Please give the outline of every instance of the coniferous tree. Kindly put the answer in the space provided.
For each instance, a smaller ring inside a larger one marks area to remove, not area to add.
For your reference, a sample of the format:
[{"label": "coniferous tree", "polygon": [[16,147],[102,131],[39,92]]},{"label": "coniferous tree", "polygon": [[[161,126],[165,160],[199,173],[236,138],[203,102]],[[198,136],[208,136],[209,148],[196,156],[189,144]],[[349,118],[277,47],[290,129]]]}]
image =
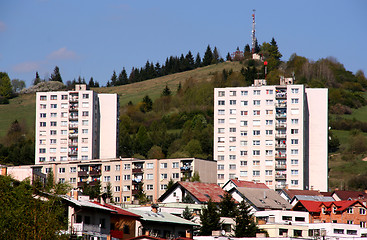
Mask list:
[{"label": "coniferous tree", "polygon": [[182,217],[185,219],[190,221],[194,218],[193,213],[188,207],[187,205],[182,213]]},{"label": "coniferous tree", "polygon": [[154,67],[156,74],[157,78],[158,77],[162,76],[162,67],[161,67],[159,62],[158,61],[155,65],[155,69]]},{"label": "coniferous tree", "polygon": [[149,136],[145,127],[144,125],[140,126],[135,138],[134,145],[135,150],[134,153],[136,153],[146,156],[148,152],[152,146],[153,145],[151,140]]},{"label": "coniferous tree", "polygon": [[228,51],[226,58],[227,61],[232,61],[232,59],[230,53]]},{"label": "coniferous tree", "polygon": [[204,236],[210,236],[212,235],[212,231],[219,230],[221,229],[220,217],[217,206],[210,198],[209,200],[206,207],[203,207],[200,216],[201,225],[199,233],[199,235]]},{"label": "coniferous tree", "polygon": [[195,61],[195,67],[197,68],[202,66],[202,61],[199,53],[197,53]]},{"label": "coniferous tree", "polygon": [[171,91],[166,83],[166,86],[163,91],[162,94],[162,96],[170,96],[171,95]]},{"label": "coniferous tree", "polygon": [[237,213],[237,206],[234,200],[231,195],[227,191],[223,197],[223,198],[219,204],[220,214],[221,217],[228,217],[232,218],[236,217]]},{"label": "coniferous tree", "polygon": [[117,76],[115,70],[114,70],[112,75],[111,78],[111,84],[110,82],[111,86],[116,86],[117,80]]},{"label": "coniferous tree", "polygon": [[257,39],[255,39],[255,48],[254,52],[257,53],[259,53],[261,49],[258,43]]},{"label": "coniferous tree", "polygon": [[40,73],[36,72],[36,76],[34,80],[33,79],[33,84],[34,86],[41,82],[41,80],[39,76],[39,74]]},{"label": "coniferous tree", "polygon": [[212,64],[213,59],[213,55],[212,51],[210,47],[210,45],[208,45],[206,51],[204,55],[204,57],[202,62],[203,66],[206,66]]},{"label": "coniferous tree", "polygon": [[9,77],[7,73],[3,72],[0,72],[0,97],[7,99],[11,98],[11,97],[13,94],[11,82]]},{"label": "coniferous tree", "polygon": [[219,57],[220,59],[219,53],[216,47],[215,47],[213,51],[213,58],[212,63],[214,63],[215,64],[219,62]]},{"label": "coniferous tree", "polygon": [[180,81],[179,84],[177,88],[177,93],[181,93],[182,89],[182,86]]},{"label": "coniferous tree", "polygon": [[125,68],[123,68],[123,69],[119,75],[118,78],[117,84],[119,85],[123,85],[128,84],[128,79],[127,74]]},{"label": "coniferous tree", "polygon": [[153,102],[149,96],[147,94],[143,99],[142,104],[140,108],[141,111],[144,112],[148,112],[152,110]]},{"label": "coniferous tree", "polygon": [[88,84],[89,87],[95,87],[95,83],[94,82],[93,77],[91,77]]},{"label": "coniferous tree", "polygon": [[185,56],[188,66],[188,70],[194,69],[195,67],[195,61],[193,56],[191,52],[192,51],[189,51],[186,56],[186,58]]},{"label": "coniferous tree", "polygon": [[242,201],[239,206],[238,213],[235,219],[236,224],[234,229],[235,233],[235,237],[255,237],[257,232],[259,231],[259,230],[250,211],[250,207],[249,206],[246,202]]},{"label": "coniferous tree", "polygon": [[56,81],[63,82],[61,76],[59,69],[59,67],[57,66],[55,66],[54,71],[51,75],[50,80],[51,81]]},{"label": "coniferous tree", "polygon": [[121,124],[120,123],[119,141],[119,155],[123,157],[132,157],[134,153],[133,148],[133,142],[130,136],[128,131],[125,126],[121,126]]},{"label": "coniferous tree", "polygon": [[250,53],[251,51],[249,44],[246,44],[244,49],[244,53]]}]

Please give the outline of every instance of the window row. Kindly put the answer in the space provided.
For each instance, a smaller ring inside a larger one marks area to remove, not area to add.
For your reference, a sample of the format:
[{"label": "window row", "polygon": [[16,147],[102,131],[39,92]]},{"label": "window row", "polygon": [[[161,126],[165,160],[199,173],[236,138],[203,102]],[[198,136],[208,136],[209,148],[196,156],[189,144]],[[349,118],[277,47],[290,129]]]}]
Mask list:
[{"label": "window row", "polygon": [[[273,95],[274,94],[274,90],[272,89],[266,89],[264,90],[265,94],[269,95]],[[249,91],[247,90],[241,90],[240,93],[241,96],[247,96]],[[261,90],[255,89],[257,90],[253,90],[253,95],[261,95]],[[229,91],[229,96],[237,96],[237,91],[231,90],[233,91]],[[225,95],[225,91],[218,91],[218,96],[220,97],[224,97]],[[299,89],[292,89],[292,93],[298,93],[298,90]],[[297,92],[295,92],[296,90]]]},{"label": "window row", "polygon": [[[66,100],[68,99],[68,95],[64,94],[65,95],[61,95],[61,100]],[[57,100],[57,97],[59,96],[55,95],[51,95],[50,98],[50,100]],[[40,95],[40,100],[47,100],[47,96],[45,95]],[[83,99],[89,99],[89,94],[82,94]],[[77,96],[73,95],[73,98],[76,98],[74,97],[78,98]]]}]

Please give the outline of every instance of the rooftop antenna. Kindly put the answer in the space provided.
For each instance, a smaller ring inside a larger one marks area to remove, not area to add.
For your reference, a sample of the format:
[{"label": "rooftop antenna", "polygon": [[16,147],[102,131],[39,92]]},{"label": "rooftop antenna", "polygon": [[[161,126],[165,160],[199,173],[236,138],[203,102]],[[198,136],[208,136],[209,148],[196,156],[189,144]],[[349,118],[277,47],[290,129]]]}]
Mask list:
[{"label": "rooftop antenna", "polygon": [[255,34],[255,14],[256,10],[254,9],[253,8],[252,20],[253,18],[252,27],[252,54],[256,53],[255,52],[256,39]]}]

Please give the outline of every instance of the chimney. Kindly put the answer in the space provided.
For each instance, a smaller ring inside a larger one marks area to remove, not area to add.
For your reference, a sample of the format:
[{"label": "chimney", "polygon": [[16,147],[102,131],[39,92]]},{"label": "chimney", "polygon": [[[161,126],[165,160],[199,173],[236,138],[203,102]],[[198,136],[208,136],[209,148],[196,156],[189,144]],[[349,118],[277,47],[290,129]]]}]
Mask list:
[{"label": "chimney", "polygon": [[151,210],[153,213],[157,213],[158,211],[159,205],[157,204],[152,204],[151,206],[152,210]]},{"label": "chimney", "polygon": [[73,191],[73,196],[75,200],[78,200],[78,191]]}]

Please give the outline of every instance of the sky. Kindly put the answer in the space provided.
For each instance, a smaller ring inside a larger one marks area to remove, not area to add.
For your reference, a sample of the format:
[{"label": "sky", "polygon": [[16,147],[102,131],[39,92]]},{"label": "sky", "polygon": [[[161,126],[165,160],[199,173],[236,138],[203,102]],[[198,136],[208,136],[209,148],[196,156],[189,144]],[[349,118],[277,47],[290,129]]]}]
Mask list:
[{"label": "sky", "polygon": [[148,61],[164,63],[166,57],[186,55],[189,50],[195,55],[199,52],[202,58],[208,44],[213,48],[215,45],[224,59],[228,52],[234,52],[238,46],[242,50],[246,44],[251,44],[252,12],[256,8],[256,36],[259,43],[268,42],[274,37],[283,56],[282,60],[286,62],[293,53],[315,61],[331,56],[337,59],[348,70],[354,73],[361,69],[367,74],[367,65],[365,59],[367,52],[367,0],[309,0],[305,1],[283,0],[279,1],[269,0],[255,1],[233,0],[229,1],[205,0],[187,0],[183,1],[165,0],[104,0],[0,0],[0,71],[8,73],[10,78],[24,80],[29,88],[37,70],[41,78],[47,78],[58,65],[64,82],[82,77],[88,82],[91,76],[102,85],[106,84],[115,69],[118,75],[124,66],[129,75],[132,67],[142,67]]}]

